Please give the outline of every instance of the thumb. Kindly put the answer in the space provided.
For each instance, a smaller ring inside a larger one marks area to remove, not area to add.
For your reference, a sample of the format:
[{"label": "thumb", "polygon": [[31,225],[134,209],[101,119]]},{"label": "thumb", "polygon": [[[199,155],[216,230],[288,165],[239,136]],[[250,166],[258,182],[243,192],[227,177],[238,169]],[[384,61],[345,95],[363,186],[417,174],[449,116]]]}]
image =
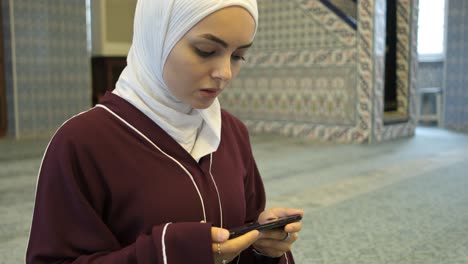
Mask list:
[{"label": "thumb", "polygon": [[216,227],[212,227],[211,230],[212,241],[215,243],[221,243],[227,241],[229,237],[229,231],[225,229]]},{"label": "thumb", "polygon": [[258,240],[260,232],[257,230],[253,230],[241,236],[240,236],[233,239],[229,240],[230,243],[223,244],[226,251],[231,252],[238,252],[242,251],[246,249],[251,245]]}]

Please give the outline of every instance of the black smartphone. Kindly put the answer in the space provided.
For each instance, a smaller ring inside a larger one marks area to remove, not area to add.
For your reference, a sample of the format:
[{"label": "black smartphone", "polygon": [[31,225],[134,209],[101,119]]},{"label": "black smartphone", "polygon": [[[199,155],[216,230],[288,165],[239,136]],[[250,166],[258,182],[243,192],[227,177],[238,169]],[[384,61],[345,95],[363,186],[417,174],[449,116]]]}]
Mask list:
[{"label": "black smartphone", "polygon": [[249,224],[242,226],[230,229],[229,230],[230,234],[229,239],[231,239],[237,237],[246,233],[253,230],[257,230],[262,231],[260,230],[277,229],[282,228],[287,224],[299,221],[303,218],[302,217],[301,215],[293,215],[286,217],[277,219],[263,224],[255,223]]}]

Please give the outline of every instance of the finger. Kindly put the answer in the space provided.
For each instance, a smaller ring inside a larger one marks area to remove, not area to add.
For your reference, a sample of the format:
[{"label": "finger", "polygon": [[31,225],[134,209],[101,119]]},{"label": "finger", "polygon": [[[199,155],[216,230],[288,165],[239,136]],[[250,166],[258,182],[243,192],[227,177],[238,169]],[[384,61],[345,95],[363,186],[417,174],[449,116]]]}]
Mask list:
[{"label": "finger", "polygon": [[260,233],[258,230],[253,230],[243,235],[230,240],[227,246],[229,250],[233,252],[236,251],[242,251],[249,247],[251,245],[256,241],[258,240]]},{"label": "finger", "polygon": [[278,257],[291,250],[291,243],[284,243],[277,240],[269,239],[260,239],[254,243],[254,248],[261,252],[265,255],[272,257]]},{"label": "finger", "polygon": [[266,239],[273,240],[281,242],[290,243],[292,244],[298,237],[298,233],[296,232],[288,232],[276,230],[272,230],[270,231],[262,231],[260,237],[260,239],[264,240]]},{"label": "finger", "polygon": [[287,233],[283,233],[283,235],[279,240],[277,237],[272,239],[266,238],[261,238],[254,243],[253,247],[260,252],[265,255],[272,257],[278,257],[291,250],[293,243],[298,239],[299,233],[291,233],[287,237]]},{"label": "finger", "polygon": [[285,237],[283,237],[280,241],[280,242],[285,243],[291,245],[299,238],[299,233],[295,232],[293,233],[286,233],[290,235],[285,235]]},{"label": "finger", "polygon": [[263,239],[268,239],[279,240],[283,239],[286,235],[287,233],[284,231],[280,229],[276,229],[272,230],[265,230],[261,232],[260,238]]},{"label": "finger", "polygon": [[262,213],[259,217],[258,222],[263,223],[269,221],[274,220],[281,217],[285,217],[291,215],[299,214],[303,216],[304,215],[304,211],[303,210],[291,208],[276,207],[267,210],[263,212]]},{"label": "finger", "polygon": [[275,214],[279,217],[285,217],[291,215],[299,214],[303,216],[304,215],[304,211],[299,209],[293,208],[276,207],[271,209],[274,213]]},{"label": "finger", "polygon": [[[258,240],[259,235],[259,231],[255,230],[254,230],[233,239],[231,239],[222,244],[223,252],[226,253],[237,253],[242,251],[246,249],[251,245]],[[213,249],[217,249],[217,245],[213,243]]]},{"label": "finger", "polygon": [[221,243],[227,241],[229,237],[229,231],[225,229],[216,227],[212,227],[211,230],[211,235],[213,243]]},{"label": "finger", "polygon": [[299,232],[302,228],[302,223],[300,222],[295,222],[290,224],[289,224],[284,227],[284,231],[287,232],[291,233],[295,232]]}]

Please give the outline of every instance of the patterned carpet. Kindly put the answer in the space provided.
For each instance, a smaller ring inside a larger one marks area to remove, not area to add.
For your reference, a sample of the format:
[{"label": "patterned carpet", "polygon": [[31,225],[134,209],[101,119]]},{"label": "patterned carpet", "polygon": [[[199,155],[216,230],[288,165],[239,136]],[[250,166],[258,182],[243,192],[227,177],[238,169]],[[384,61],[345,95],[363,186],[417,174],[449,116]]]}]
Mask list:
[{"label": "patterned carpet", "polygon": [[[252,141],[259,168],[264,178],[269,199],[268,206],[290,206],[305,209],[304,229],[294,248],[296,263],[325,263],[329,264],[354,263],[407,263],[442,264],[468,263],[468,150],[468,135],[430,128],[419,128],[415,137],[374,145],[335,145],[308,143],[301,140],[271,136],[253,136]],[[36,176],[42,151],[47,141],[23,142],[4,140],[0,142],[0,264],[23,263],[33,203]]]},{"label": "patterned carpet", "polygon": [[[468,191],[468,136],[435,129],[420,128],[416,137],[375,145],[332,146],[320,145],[311,147],[298,142],[284,146],[287,158],[279,158],[285,153],[279,149],[273,152],[276,141],[259,140],[255,146],[261,157],[258,161],[263,172],[270,172],[264,177],[270,198],[270,205],[290,205],[299,207],[305,210],[304,229],[294,251],[298,263],[368,263],[443,264],[468,263]],[[282,178],[278,175],[291,175]],[[264,155],[269,155],[265,161]]]},{"label": "patterned carpet", "polygon": [[302,263],[413,263],[468,263],[468,239],[466,235],[468,230],[467,190],[468,182],[466,175],[466,165],[459,162],[449,167],[440,169],[427,174],[405,180],[319,209],[315,208],[306,208],[309,212],[302,240],[296,251],[297,255],[302,259]]}]

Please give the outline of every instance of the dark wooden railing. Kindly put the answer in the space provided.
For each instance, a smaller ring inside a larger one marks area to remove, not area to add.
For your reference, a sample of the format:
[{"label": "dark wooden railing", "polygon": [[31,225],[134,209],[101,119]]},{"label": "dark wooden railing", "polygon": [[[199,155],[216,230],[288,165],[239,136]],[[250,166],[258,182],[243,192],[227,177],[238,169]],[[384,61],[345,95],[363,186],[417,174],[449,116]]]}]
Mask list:
[{"label": "dark wooden railing", "polygon": [[[356,30],[357,28],[357,14],[350,14],[345,12],[338,6],[333,2],[335,1],[325,0],[320,0],[321,3],[327,7],[339,17],[347,24],[351,27]],[[357,0],[346,0],[352,2],[352,4],[357,6]]]}]

